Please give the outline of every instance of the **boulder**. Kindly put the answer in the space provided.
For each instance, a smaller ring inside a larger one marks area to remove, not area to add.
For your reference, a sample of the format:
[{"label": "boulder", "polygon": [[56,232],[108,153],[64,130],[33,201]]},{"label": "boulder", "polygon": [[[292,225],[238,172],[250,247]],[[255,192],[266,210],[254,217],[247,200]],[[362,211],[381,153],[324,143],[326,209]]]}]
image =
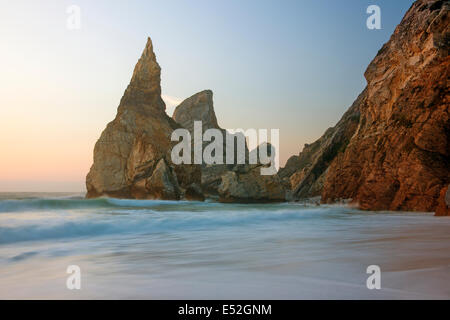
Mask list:
[{"label": "boulder", "polygon": [[224,174],[221,179],[221,183],[218,190],[221,203],[222,202],[237,202],[242,203],[265,202],[281,202],[286,200],[286,192],[281,182],[280,178],[276,175],[261,175],[261,165],[250,165],[235,171],[230,171]]}]

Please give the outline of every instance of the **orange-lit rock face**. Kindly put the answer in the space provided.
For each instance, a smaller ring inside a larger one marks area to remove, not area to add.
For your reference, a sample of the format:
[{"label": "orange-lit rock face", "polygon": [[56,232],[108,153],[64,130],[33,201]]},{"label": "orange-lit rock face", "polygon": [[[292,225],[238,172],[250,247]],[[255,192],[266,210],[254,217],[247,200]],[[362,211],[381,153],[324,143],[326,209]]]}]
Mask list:
[{"label": "orange-lit rock face", "polygon": [[361,115],[358,127],[345,151],[337,156],[330,165],[322,193],[322,201],[327,202],[343,198],[352,198],[362,209],[385,210],[433,211],[437,208],[440,191],[450,183],[450,124],[449,79],[450,61],[449,54],[450,28],[449,1],[421,0],[415,2],[393,34],[389,42],[384,45],[367,69],[365,76],[368,82],[366,100],[360,106]]},{"label": "orange-lit rock face", "polygon": [[436,216],[450,216],[450,185],[445,187],[441,190],[440,195],[438,201],[438,205],[436,209]]}]

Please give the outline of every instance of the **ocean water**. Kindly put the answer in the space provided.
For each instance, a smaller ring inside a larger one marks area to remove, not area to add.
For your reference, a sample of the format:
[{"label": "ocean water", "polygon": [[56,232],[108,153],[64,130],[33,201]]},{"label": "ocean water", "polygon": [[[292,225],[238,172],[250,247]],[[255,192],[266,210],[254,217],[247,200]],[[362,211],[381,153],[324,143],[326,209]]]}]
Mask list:
[{"label": "ocean water", "polygon": [[[85,200],[81,194],[11,194],[0,194],[0,299],[289,299],[450,299],[450,218],[434,218],[430,213],[363,212],[353,208],[338,206],[318,206],[296,203],[274,204],[223,204],[211,202],[183,202],[103,199]],[[371,265],[378,265],[381,270],[381,290],[369,290],[366,285],[367,269]],[[81,271],[81,290],[69,290],[66,286],[68,265],[78,265]]]}]

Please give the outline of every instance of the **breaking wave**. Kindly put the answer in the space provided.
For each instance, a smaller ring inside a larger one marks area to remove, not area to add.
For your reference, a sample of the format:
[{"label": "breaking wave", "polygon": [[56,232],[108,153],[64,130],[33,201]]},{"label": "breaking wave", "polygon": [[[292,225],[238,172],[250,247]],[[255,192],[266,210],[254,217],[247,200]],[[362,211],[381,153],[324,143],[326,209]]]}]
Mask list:
[{"label": "breaking wave", "polygon": [[0,200],[0,213],[29,211],[78,209],[101,208],[128,207],[150,208],[156,206],[164,204],[179,204],[184,202],[176,201],[148,200],[132,200],[122,199],[100,198],[96,199],[66,198],[57,198],[53,199],[46,199]]},{"label": "breaking wave", "polygon": [[[264,210],[263,208],[246,208],[242,206],[224,205],[212,203],[201,203],[189,204],[155,201],[127,200],[99,199],[95,200],[79,200],[75,201],[55,200],[28,201],[24,204],[16,204],[6,203],[10,207],[3,206],[3,210],[18,210],[25,207],[29,209],[46,209],[90,208],[89,213],[81,214],[76,210],[68,211],[67,216],[56,219],[52,216],[46,218],[44,214],[41,218],[27,222],[4,226],[0,225],[0,244],[7,244],[25,241],[33,241],[117,235],[162,234],[180,231],[185,232],[208,231],[226,228],[242,228],[260,226],[264,227],[279,224],[302,222],[321,219],[326,215],[332,218],[336,209],[326,208],[297,209],[283,205],[273,205]],[[37,213],[40,217],[42,213]]]}]

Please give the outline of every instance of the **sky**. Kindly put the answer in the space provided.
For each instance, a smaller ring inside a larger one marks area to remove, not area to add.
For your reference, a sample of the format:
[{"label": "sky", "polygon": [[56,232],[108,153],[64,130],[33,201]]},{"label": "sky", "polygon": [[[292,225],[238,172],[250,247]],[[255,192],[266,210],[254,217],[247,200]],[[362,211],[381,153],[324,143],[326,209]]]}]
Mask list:
[{"label": "sky", "polygon": [[[148,37],[152,38],[157,59],[162,69],[162,92],[169,116],[182,100],[202,90],[211,89],[214,93],[214,105],[219,124],[223,128],[280,129],[280,158],[282,166],[291,155],[298,154],[306,143],[311,143],[321,136],[328,127],[334,126],[365,86],[364,71],[414,1],[410,0],[294,0],[266,1],[258,0],[170,1],[70,0],[0,1],[0,192],[35,191],[55,191],[76,192],[85,190],[84,181],[91,165],[94,144],[107,124],[114,118],[121,98]],[[368,5],[378,5],[381,10],[381,30],[369,30],[366,25]],[[67,29],[68,14],[66,10],[71,4],[81,8],[80,29]]]}]

